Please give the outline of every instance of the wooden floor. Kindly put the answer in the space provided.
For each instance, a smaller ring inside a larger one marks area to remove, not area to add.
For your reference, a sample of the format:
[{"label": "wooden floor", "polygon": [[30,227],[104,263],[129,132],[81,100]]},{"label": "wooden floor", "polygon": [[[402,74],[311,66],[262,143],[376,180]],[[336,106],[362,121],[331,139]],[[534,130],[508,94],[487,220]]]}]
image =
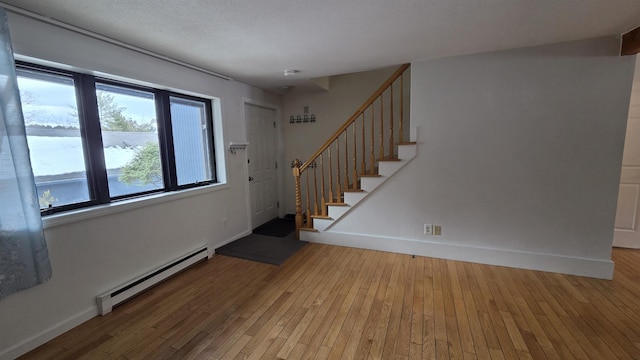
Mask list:
[{"label": "wooden floor", "polygon": [[117,308],[110,315],[95,318],[29,353],[23,359],[296,359],[304,358],[333,359],[603,359],[640,359],[640,251],[614,249],[613,258],[616,263],[615,279],[610,281],[405,255],[315,244],[309,244],[281,267],[221,256],[196,266]]}]

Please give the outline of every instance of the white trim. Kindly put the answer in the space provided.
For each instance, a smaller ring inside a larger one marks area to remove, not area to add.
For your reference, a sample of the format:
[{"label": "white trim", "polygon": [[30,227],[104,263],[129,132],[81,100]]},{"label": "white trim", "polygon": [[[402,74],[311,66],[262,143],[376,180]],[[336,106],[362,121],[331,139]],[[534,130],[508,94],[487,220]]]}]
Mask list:
[{"label": "white trim", "polygon": [[57,337],[77,326],[99,315],[97,306],[92,306],[92,307],[53,326],[40,332],[33,336],[7,349],[0,353],[0,359],[14,359]]},{"label": "white trim", "polygon": [[[640,249],[640,244],[632,239],[619,237],[614,237],[612,245],[614,247],[616,247],[634,249]],[[632,233],[636,231],[624,230],[614,230],[617,232],[628,233]]]},{"label": "white trim", "polygon": [[[250,190],[250,185],[247,180],[249,176],[248,161],[248,156],[247,151],[243,151],[243,175],[244,179],[243,180],[245,191],[245,199],[246,213],[248,225],[249,233],[251,233],[253,228],[252,225],[252,212]],[[243,141],[248,143],[246,113],[245,108],[247,103],[250,103],[250,99],[243,97],[241,100],[241,104],[240,108],[241,114],[241,133],[244,137]]]},{"label": "white trim", "polygon": [[407,254],[494,265],[575,275],[605,279],[613,279],[614,262],[610,260],[586,258],[503,249],[476,247],[459,244],[448,244],[410,239],[394,238],[328,231],[323,233],[301,232],[301,240],[327,244]]},{"label": "white trim", "polygon": [[229,188],[229,184],[224,183],[220,184],[215,184],[189,189],[162,193],[144,196],[139,198],[128,199],[107,204],[93,206],[52,215],[42,217],[44,229],[48,229],[63,225],[74,223],[108,215],[124,212],[186,198],[222,190]]},{"label": "white trim", "polygon": [[219,183],[228,183],[229,181],[228,177],[230,176],[228,159],[224,144],[226,143],[226,133],[224,117],[225,119],[225,111],[223,106],[224,98],[217,98],[214,103],[212,99],[213,134],[214,146],[214,152],[216,163],[216,178]]}]

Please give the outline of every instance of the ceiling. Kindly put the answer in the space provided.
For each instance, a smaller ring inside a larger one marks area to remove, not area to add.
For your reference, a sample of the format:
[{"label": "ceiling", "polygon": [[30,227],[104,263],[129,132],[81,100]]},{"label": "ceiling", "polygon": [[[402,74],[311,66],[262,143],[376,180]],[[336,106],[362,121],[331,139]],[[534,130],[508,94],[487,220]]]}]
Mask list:
[{"label": "ceiling", "polygon": [[[304,87],[311,83],[306,79],[375,69],[412,61],[621,34],[640,25],[640,0],[342,0],[30,0],[2,0],[2,2],[148,50],[204,68],[261,88],[273,90],[286,85]],[[300,70],[298,74],[285,77],[282,72],[288,69]]]}]

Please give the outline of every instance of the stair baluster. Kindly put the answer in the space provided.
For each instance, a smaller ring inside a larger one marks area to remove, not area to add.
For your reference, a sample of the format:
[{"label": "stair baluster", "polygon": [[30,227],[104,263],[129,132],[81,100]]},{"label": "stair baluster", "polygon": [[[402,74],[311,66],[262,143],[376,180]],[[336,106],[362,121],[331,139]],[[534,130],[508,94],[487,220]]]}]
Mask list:
[{"label": "stair baluster", "polygon": [[354,121],[353,126],[353,167],[352,171],[353,177],[353,189],[357,189],[357,181],[358,177],[357,168],[357,144],[356,127],[357,121]]},{"label": "stair baluster", "polygon": [[328,150],[329,166],[329,194],[328,196],[329,202],[334,202],[333,185],[333,177],[332,164],[331,151],[331,147],[330,147],[326,150]]},{"label": "stair baluster", "polygon": [[311,214],[310,208],[311,210],[310,201],[310,194],[309,189],[310,185],[309,178],[309,173],[307,170],[306,175],[306,213],[305,211],[306,217],[306,227],[312,227],[312,221],[310,216]]},{"label": "stair baluster", "polygon": [[295,193],[296,199],[295,204],[296,208],[295,221],[297,233],[297,238],[299,238],[299,229],[303,226],[302,203],[301,197],[300,176],[300,161],[297,159],[294,161],[293,174],[295,181]]},{"label": "stair baluster", "polygon": [[404,131],[403,112],[403,107],[404,109],[403,100],[403,91],[404,87],[403,82],[403,78],[401,75],[400,80],[400,94],[399,125],[399,143],[403,143],[404,137]]},{"label": "stair baluster", "polygon": [[[360,176],[377,176],[377,161],[395,159],[395,131],[398,131],[398,140],[402,144],[405,126],[403,112],[403,74],[410,64],[405,64],[398,69],[324,144],[305,163],[295,160],[293,166],[293,174],[295,178],[296,208],[296,227],[299,235],[299,230],[313,230],[313,217],[324,218],[328,216],[327,206],[343,205],[343,192],[360,189]],[[386,139],[384,129],[386,125],[384,100],[389,97],[389,121],[388,128],[389,134]],[[303,214],[302,202],[301,177],[305,171],[305,181],[306,208]],[[394,105],[395,99],[394,85],[397,79],[400,86],[399,97],[399,104]],[[326,186],[324,163],[325,152],[329,161],[328,170],[328,192]],[[311,208],[311,176],[313,176],[313,193],[314,197],[313,210]],[[352,159],[349,158],[349,137],[353,138]],[[399,116],[395,116],[394,110],[395,106],[399,106]],[[318,194],[318,175],[321,176],[320,185],[320,194]],[[380,119],[376,119],[378,100]],[[358,129],[358,121],[361,116],[362,129]],[[339,151],[343,140],[344,155]],[[367,110],[371,112],[370,121],[366,117]],[[317,170],[317,161],[320,161],[320,175]],[[376,137],[379,137],[378,148],[376,149]],[[342,155],[344,163],[342,168],[340,159]],[[309,167],[313,168],[313,174],[309,174]],[[335,142],[335,153],[331,153]],[[388,152],[385,147],[387,140],[388,141]],[[389,88],[389,96],[384,94]],[[333,160],[336,164],[334,173]],[[367,165],[367,154],[370,160]],[[358,132],[362,138],[358,140]],[[371,129],[366,129],[369,123]],[[369,154],[366,153],[369,146]]]},{"label": "stair baluster", "polygon": [[393,104],[394,103],[393,98],[394,100],[393,93],[393,83],[390,88],[390,125],[389,127],[390,131],[389,142],[389,146],[390,158],[392,158],[394,154],[393,151],[395,143],[394,142],[394,120],[393,122],[394,117]]},{"label": "stair baluster", "polygon": [[319,215],[318,198],[317,176],[317,166],[315,162],[310,165],[313,169],[314,189],[314,215]]},{"label": "stair baluster", "polygon": [[361,155],[361,167],[362,171],[361,174],[366,174],[366,165],[365,158],[366,160],[365,152],[365,136],[365,116],[363,111],[362,116],[362,134]]},{"label": "stair baluster", "polygon": [[370,171],[370,175],[374,175],[375,167],[375,117],[375,113],[373,103],[370,108],[371,108],[371,132],[370,153],[370,165],[371,167]]},{"label": "stair baluster", "polygon": [[337,198],[336,202],[340,203],[341,201],[342,188],[341,187],[340,166],[340,160],[339,141],[336,141],[336,151],[337,167],[336,171],[337,185],[337,193],[336,191]]},{"label": "stair baluster", "polygon": [[348,133],[348,128],[346,128],[344,134],[344,138],[345,166],[344,164],[345,178],[344,189],[349,189],[350,187],[349,170],[348,143],[348,136],[347,131]]},{"label": "stair baluster", "polygon": [[384,103],[384,93],[383,93],[381,94],[380,95],[380,138],[379,136],[380,148],[379,159],[384,159]]},{"label": "stair baluster", "polygon": [[322,217],[327,215],[327,211],[325,195],[325,186],[324,165],[324,153],[320,155],[321,173],[321,180],[322,178],[321,185],[321,213]]}]

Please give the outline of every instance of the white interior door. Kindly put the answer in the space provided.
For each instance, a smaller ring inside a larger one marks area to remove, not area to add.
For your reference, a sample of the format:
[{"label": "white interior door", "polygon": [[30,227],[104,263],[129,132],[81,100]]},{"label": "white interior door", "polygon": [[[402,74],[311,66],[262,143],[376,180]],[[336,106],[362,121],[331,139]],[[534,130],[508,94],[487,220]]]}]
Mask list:
[{"label": "white interior door", "polygon": [[276,114],[275,110],[245,103],[245,112],[249,145],[248,150],[248,162],[252,220],[252,227],[255,228],[278,216],[277,197],[276,156],[276,144],[277,140],[275,130]]},{"label": "white interior door", "polygon": [[636,71],[632,91],[623,158],[621,177],[616,215],[613,245],[619,247],[640,248],[640,75],[639,62],[637,59],[636,64]]}]

